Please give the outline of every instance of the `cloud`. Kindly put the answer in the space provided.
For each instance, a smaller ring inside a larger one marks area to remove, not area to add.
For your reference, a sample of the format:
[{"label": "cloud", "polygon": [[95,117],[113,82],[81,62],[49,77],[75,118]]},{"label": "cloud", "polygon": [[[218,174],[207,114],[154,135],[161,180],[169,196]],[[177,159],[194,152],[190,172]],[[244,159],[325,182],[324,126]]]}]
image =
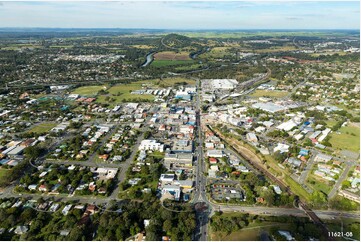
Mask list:
[{"label": "cloud", "polygon": [[286,17],[287,20],[303,20],[303,18],[297,17]]},{"label": "cloud", "polygon": [[341,4],[330,2],[223,2],[201,2],[153,1],[149,2],[143,1],[91,2],[54,2],[6,2],[0,9],[0,27],[52,27],[75,28],[79,27],[100,28],[151,28],[196,29],[239,29],[262,28],[266,29],[277,28],[299,29],[304,28],[359,28],[359,12],[354,11],[360,7],[358,2]]}]

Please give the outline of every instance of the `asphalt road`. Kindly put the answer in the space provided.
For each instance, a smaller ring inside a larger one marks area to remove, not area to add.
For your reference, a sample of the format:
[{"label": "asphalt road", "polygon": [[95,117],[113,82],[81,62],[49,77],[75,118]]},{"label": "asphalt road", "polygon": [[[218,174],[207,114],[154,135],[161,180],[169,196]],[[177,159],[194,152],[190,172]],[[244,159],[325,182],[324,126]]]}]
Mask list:
[{"label": "asphalt road", "polygon": [[347,178],[349,172],[352,166],[352,164],[351,163],[347,163],[346,166],[341,175],[333,187],[333,189],[329,192],[328,197],[328,199],[333,198],[337,193],[341,186],[343,181]]},{"label": "asphalt road", "polygon": [[[143,135],[139,135],[135,144],[132,149],[132,152],[130,156],[125,162],[121,164],[121,169],[118,174],[118,183],[116,187],[110,196],[110,198],[114,199],[118,197],[117,196],[119,192],[119,184],[123,182],[126,177],[126,172],[132,163],[137,152],[140,144],[143,139]],[[140,130],[141,132],[145,132],[148,128],[148,123],[151,118],[149,115],[145,121],[143,126]]]},{"label": "asphalt road", "polygon": [[[195,233],[195,240],[206,241],[207,239],[207,235],[208,221],[209,217],[212,207],[208,200],[206,192],[206,188],[207,178],[204,174],[205,168],[205,163],[203,157],[203,144],[201,124],[201,117],[200,96],[198,90],[196,98],[196,120],[197,128],[196,139],[197,143],[196,152],[197,158],[196,181],[195,183],[196,185],[194,197],[192,202],[195,204],[204,204],[209,209],[205,210],[196,210],[197,222],[197,227]],[[199,80],[197,80],[197,87],[199,91],[200,84]]]},{"label": "asphalt road", "polygon": [[305,181],[309,172],[310,172],[313,166],[315,161],[314,160],[315,157],[317,156],[318,152],[317,153],[313,153],[312,157],[311,157],[307,163],[307,165],[303,172],[302,170],[300,177],[299,178],[299,182],[301,185],[304,184]]}]

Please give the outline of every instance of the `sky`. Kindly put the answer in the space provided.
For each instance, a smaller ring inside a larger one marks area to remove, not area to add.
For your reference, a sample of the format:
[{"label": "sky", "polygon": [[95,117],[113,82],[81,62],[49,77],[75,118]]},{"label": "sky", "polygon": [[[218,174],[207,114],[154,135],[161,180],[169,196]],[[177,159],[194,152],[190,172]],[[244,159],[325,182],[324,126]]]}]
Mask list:
[{"label": "sky", "polygon": [[137,28],[160,29],[188,29],[192,30],[203,29],[360,29],[360,1],[321,1],[317,2],[301,1],[268,1],[264,2],[256,1],[238,1],[234,2],[226,1],[204,1],[198,2],[182,1],[151,1],[96,1],[86,2],[82,1],[72,2],[5,2],[0,2],[0,27],[39,27],[62,28]]}]

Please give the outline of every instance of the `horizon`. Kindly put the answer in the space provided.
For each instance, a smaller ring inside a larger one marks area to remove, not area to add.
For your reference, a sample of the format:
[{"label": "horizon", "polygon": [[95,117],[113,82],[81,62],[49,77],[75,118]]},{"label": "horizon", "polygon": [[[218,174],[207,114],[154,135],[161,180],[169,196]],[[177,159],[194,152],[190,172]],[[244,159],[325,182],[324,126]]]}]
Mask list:
[{"label": "horizon", "polygon": [[188,28],[190,29],[182,28],[144,28],[140,27],[138,28],[116,27],[0,27],[0,30],[5,29],[30,29],[37,30],[37,29],[41,30],[45,29],[54,30],[60,29],[61,30],[73,30],[71,29],[78,30],[133,30],[166,30],[189,31],[228,31],[226,32],[233,31],[294,31],[298,32],[303,31],[353,31],[359,31],[360,33],[360,29],[355,28],[345,29],[336,29],[328,28],[330,29],[324,28],[325,29],[307,28],[303,29],[281,28],[264,28],[244,29],[241,28],[237,29],[228,29],[224,28],[224,29],[219,28],[215,29],[194,29]]},{"label": "horizon", "polygon": [[0,28],[36,28],[89,29],[148,29],[171,30],[187,30],[191,31],[202,30],[304,30],[360,30],[360,3],[356,1],[307,2],[301,1],[252,2],[248,1],[223,2],[211,1],[192,2],[188,1],[173,1],[163,2],[159,1],[141,2],[119,1],[121,2],[0,2]]}]

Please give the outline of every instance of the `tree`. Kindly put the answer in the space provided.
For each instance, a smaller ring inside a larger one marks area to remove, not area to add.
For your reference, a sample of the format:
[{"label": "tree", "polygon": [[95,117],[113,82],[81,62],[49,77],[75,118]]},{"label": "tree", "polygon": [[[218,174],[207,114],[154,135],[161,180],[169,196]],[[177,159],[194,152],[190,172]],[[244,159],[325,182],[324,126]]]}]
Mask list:
[{"label": "tree", "polygon": [[67,240],[75,241],[80,240],[81,240],[81,239],[83,235],[83,229],[82,229],[78,226],[74,226],[72,230],[70,232],[67,238]]},{"label": "tree", "polygon": [[26,148],[25,147],[24,152],[25,156],[31,159],[35,159],[39,157],[44,150],[45,149],[43,149],[38,146],[30,146]]},{"label": "tree", "polygon": [[165,220],[163,224],[163,230],[166,231],[171,231],[171,230],[173,226],[172,221],[170,220]]},{"label": "tree", "polygon": [[342,183],[342,189],[345,189],[351,187],[351,182],[347,180],[344,180]]},{"label": "tree", "polygon": [[35,217],[36,213],[34,209],[30,208],[27,208],[21,213],[20,218],[23,222],[24,221],[28,222],[32,220]]},{"label": "tree", "polygon": [[151,136],[151,132],[149,131],[145,131],[143,135],[144,140],[145,139],[147,139]]}]

